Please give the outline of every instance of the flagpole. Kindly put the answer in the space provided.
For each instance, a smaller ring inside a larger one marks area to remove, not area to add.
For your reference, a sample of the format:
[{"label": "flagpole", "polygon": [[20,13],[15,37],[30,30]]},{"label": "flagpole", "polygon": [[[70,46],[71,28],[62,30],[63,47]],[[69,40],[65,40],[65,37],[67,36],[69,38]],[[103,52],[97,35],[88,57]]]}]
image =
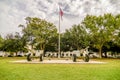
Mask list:
[{"label": "flagpole", "polygon": [[[59,33],[58,46],[58,57],[59,59],[61,55],[60,54],[60,49],[61,51],[60,46],[60,39],[61,41],[60,36],[60,32],[61,34],[60,29],[60,12],[59,15]],[[60,10],[60,5],[59,8]]]}]

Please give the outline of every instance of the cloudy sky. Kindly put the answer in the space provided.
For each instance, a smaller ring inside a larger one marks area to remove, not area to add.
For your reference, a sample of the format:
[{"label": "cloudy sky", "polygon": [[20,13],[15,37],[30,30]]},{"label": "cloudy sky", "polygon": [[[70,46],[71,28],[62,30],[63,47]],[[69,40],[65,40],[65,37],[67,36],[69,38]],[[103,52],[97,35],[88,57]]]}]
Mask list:
[{"label": "cloudy sky", "polygon": [[25,18],[29,16],[30,17],[38,17],[42,19],[45,19],[55,24],[57,27],[58,29],[58,19],[59,5],[60,5],[64,13],[63,17],[63,21],[61,23],[61,31],[64,32],[66,28],[67,29],[68,29],[74,24],[78,24],[84,18],[86,14],[99,15],[106,13],[119,14],[120,12],[120,0],[0,0],[0,33],[3,37],[7,34],[11,33],[20,32],[21,30],[21,28],[18,28],[18,25],[21,24],[25,24]]}]

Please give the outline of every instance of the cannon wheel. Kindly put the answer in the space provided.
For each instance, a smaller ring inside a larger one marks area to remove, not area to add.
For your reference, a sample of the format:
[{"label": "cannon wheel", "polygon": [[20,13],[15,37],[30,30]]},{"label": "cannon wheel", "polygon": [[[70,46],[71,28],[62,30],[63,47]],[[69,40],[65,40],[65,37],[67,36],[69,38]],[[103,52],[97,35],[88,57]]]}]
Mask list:
[{"label": "cannon wheel", "polygon": [[85,54],[85,56],[83,60],[86,62],[89,62],[89,55],[87,54]]},{"label": "cannon wheel", "polygon": [[43,61],[43,54],[40,54],[40,61]]},{"label": "cannon wheel", "polygon": [[30,52],[27,56],[27,61],[32,61],[30,55],[31,57],[31,53]]},{"label": "cannon wheel", "polygon": [[75,62],[76,62],[77,57],[76,54],[73,54],[73,59],[72,57],[74,63]]}]

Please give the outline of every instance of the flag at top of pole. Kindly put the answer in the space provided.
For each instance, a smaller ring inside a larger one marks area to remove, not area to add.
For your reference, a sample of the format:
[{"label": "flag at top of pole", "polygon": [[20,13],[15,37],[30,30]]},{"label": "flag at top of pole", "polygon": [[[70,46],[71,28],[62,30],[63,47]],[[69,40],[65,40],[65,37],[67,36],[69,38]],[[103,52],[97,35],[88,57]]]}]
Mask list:
[{"label": "flag at top of pole", "polygon": [[59,6],[60,11],[59,14],[61,18],[62,21],[63,12],[61,8]]}]

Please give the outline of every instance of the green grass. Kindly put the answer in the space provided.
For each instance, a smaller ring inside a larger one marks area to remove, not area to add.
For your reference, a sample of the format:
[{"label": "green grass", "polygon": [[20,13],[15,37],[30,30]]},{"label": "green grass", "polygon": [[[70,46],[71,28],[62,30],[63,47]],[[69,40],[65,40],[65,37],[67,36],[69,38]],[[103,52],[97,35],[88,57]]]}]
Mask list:
[{"label": "green grass", "polygon": [[120,60],[118,59],[96,59],[96,60],[104,62],[108,62],[105,64],[18,64],[8,62],[11,61],[19,60],[22,58],[4,58],[0,57],[0,80],[120,80]]}]

